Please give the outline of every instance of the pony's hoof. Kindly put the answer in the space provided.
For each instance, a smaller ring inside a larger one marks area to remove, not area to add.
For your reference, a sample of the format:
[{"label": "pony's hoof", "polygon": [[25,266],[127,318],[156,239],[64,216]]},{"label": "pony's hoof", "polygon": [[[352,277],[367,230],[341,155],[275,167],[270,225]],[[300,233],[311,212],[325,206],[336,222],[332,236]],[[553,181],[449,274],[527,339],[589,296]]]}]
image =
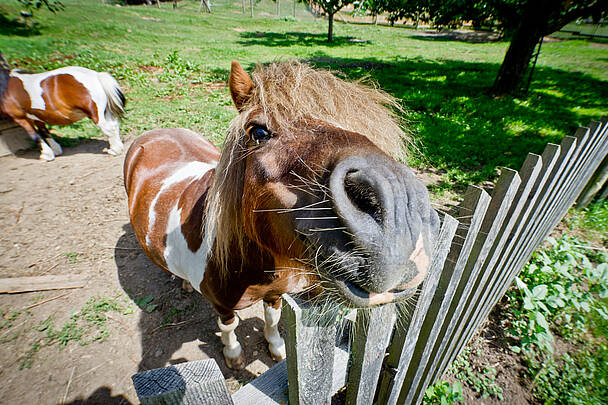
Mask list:
[{"label": "pony's hoof", "polygon": [[40,154],[39,159],[45,161],[52,161],[56,158],[55,157],[54,153],[48,153],[44,152]]},{"label": "pony's hoof", "polygon": [[274,346],[269,345],[269,349],[271,356],[272,357],[274,361],[279,362],[285,359],[286,357],[286,352],[285,345],[283,344],[279,346]]},{"label": "pony's hoof", "polygon": [[55,156],[59,156],[63,154],[63,152],[62,148],[59,143],[58,143],[53,139],[49,137],[47,140],[48,145],[50,146]]},{"label": "pony's hoof", "polygon": [[113,148],[107,149],[108,148],[104,149],[104,152],[108,153],[108,154],[113,156],[117,156],[121,154],[123,150],[123,148],[121,148],[117,150]]},{"label": "pony's hoof", "polygon": [[244,358],[242,354],[241,353],[238,357],[232,358],[225,356],[225,361],[228,368],[235,370],[240,370],[244,368],[245,364]]},{"label": "pony's hoof", "polygon": [[182,288],[185,292],[190,293],[192,293],[194,290],[190,282],[186,280],[182,280]]}]

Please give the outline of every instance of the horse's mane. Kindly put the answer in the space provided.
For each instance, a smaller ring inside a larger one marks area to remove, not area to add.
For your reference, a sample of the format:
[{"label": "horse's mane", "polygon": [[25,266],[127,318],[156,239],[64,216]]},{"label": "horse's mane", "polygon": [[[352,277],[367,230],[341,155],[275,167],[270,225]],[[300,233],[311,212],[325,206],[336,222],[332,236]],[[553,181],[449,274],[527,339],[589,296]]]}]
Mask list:
[{"label": "horse's mane", "polygon": [[[8,84],[10,76],[11,69],[9,64],[0,51],[0,102],[4,96],[4,95],[8,88]],[[1,109],[0,111],[0,116],[3,116]]]},{"label": "horse's mane", "polygon": [[[359,133],[365,136],[388,155],[400,160],[404,159],[409,139],[401,128],[398,112],[403,112],[396,99],[378,88],[375,84],[365,84],[361,81],[349,82],[340,79],[327,70],[315,69],[304,63],[292,61],[258,65],[252,75],[254,84],[253,93],[243,107],[240,114],[231,122],[208,196],[204,233],[215,236],[213,255],[223,274],[228,273],[227,262],[236,247],[244,258],[252,244],[245,234],[241,209],[246,152],[245,125],[250,114],[261,109],[269,118],[270,130],[288,129],[293,123],[303,120],[321,120],[343,129]],[[214,237],[206,238],[213,244]]]}]

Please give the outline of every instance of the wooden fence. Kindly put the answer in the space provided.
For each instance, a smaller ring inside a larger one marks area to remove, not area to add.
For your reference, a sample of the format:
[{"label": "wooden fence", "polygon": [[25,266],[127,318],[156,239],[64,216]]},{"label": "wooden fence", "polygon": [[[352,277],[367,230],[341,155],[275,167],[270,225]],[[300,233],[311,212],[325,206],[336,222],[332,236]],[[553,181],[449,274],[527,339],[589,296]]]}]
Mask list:
[{"label": "wooden fence", "polygon": [[[563,217],[608,153],[608,129],[607,119],[578,129],[573,137],[565,137],[559,145],[549,144],[541,155],[529,154],[519,172],[504,168],[491,195],[479,187],[470,185],[458,210],[457,219],[445,214],[429,272],[419,289],[418,299],[409,311],[397,311],[393,304],[362,311],[353,311],[343,321],[342,326],[325,322],[315,322],[317,309],[288,296],[284,297],[283,322],[286,331],[287,360],[280,363],[230,396],[217,373],[212,378],[189,372],[190,366],[213,368],[214,360],[195,362],[140,373],[134,376],[134,383],[142,403],[188,404],[193,403],[226,404],[330,404],[332,396],[346,385],[346,404],[420,404],[428,386],[438,380],[487,317],[534,251]],[[158,381],[173,380],[176,373],[180,375],[178,388],[166,389],[167,384]],[[200,390],[201,384],[211,385],[212,390]],[[173,399],[166,400],[169,390]]]}]

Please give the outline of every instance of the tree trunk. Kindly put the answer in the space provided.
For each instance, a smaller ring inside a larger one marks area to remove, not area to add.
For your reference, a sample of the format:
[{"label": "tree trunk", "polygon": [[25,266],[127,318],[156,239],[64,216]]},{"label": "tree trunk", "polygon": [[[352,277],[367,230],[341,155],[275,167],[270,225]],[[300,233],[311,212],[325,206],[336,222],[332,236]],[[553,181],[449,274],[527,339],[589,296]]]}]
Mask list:
[{"label": "tree trunk", "polygon": [[514,33],[511,42],[490,93],[497,95],[513,93],[519,90],[523,81],[525,73],[528,67],[537,43],[544,35],[550,13],[548,11],[551,7],[551,0],[547,0],[535,1],[533,0],[528,2],[520,24]]},{"label": "tree trunk", "polygon": [[328,42],[332,42],[333,40],[333,29],[334,13],[328,13]]}]

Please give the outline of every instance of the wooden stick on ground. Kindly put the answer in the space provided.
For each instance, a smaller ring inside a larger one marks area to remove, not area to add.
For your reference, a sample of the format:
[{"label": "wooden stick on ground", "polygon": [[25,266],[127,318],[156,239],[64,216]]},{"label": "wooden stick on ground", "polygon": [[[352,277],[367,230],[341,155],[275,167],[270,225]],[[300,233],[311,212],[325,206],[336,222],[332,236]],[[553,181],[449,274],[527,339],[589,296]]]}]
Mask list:
[{"label": "wooden stick on ground", "polygon": [[23,310],[27,310],[31,309],[35,307],[46,303],[63,297],[71,293],[71,291],[69,291],[59,295],[45,299],[43,300],[28,306],[24,307]]}]

